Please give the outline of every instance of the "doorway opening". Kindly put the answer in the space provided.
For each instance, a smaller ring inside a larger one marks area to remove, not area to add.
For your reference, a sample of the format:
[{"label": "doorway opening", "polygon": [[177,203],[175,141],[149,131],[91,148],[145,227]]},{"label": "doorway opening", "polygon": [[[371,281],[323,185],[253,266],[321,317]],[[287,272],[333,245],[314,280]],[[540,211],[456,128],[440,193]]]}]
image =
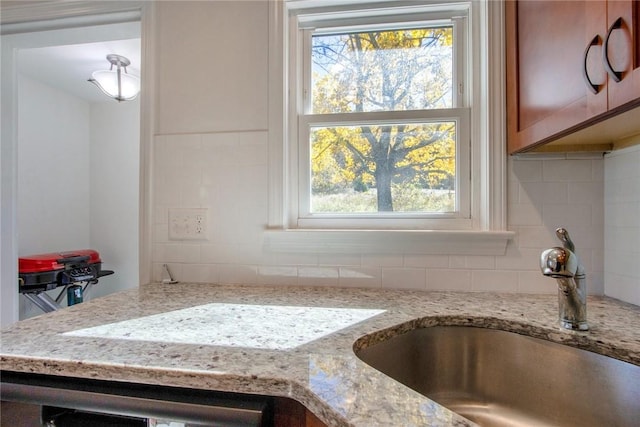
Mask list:
[{"label": "doorway opening", "polygon": [[[140,75],[140,23],[113,24],[113,32],[119,38],[86,43],[56,45],[18,50],[17,60],[18,80],[18,167],[17,206],[18,256],[91,248],[98,251],[105,267],[117,273],[100,279],[85,298],[104,295],[121,289],[127,284],[138,284],[138,234],[140,107],[139,99],[121,102],[108,97],[88,81],[93,71],[107,68],[106,54],[120,54],[131,60],[128,72]],[[41,313],[27,298],[20,298],[20,320]],[[85,34],[94,31],[94,27],[85,27]],[[58,295],[60,289],[53,289],[50,296]]]},{"label": "doorway opening", "polygon": [[142,204],[141,189],[145,174],[141,167],[145,150],[143,140],[148,128],[141,126],[141,97],[131,101],[119,102],[109,98],[88,80],[94,70],[108,69],[107,55],[116,53],[132,60],[128,71],[142,77],[142,11],[124,13],[95,12],[100,14],[58,19],[61,24],[50,28],[38,20],[38,10],[33,13],[34,24],[20,23],[28,29],[7,33],[4,18],[2,24],[2,86],[3,90],[2,175],[2,245],[0,252],[2,263],[1,310],[3,327],[41,312],[16,292],[17,258],[31,254],[92,248],[99,251],[104,267],[116,271],[114,275],[100,278],[99,284],[91,288],[89,298],[104,295],[130,287],[137,287],[140,281],[140,231]]}]

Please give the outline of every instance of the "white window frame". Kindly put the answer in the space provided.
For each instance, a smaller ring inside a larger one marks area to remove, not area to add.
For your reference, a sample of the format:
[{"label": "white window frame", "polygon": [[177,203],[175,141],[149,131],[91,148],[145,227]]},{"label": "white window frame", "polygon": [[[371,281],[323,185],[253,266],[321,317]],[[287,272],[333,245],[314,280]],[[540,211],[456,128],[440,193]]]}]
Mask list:
[{"label": "white window frame", "polygon": [[[374,253],[401,253],[491,255],[505,254],[507,241],[515,234],[506,230],[506,158],[505,137],[503,3],[486,0],[443,4],[444,8],[459,5],[469,8],[468,17],[472,43],[469,47],[468,63],[475,72],[468,80],[471,86],[467,98],[462,98],[463,105],[470,105],[468,133],[474,140],[469,149],[470,181],[469,215],[455,218],[403,218],[399,220],[386,218],[359,219],[359,227],[329,218],[315,221],[300,216],[297,188],[300,184],[297,118],[304,103],[300,88],[294,85],[302,72],[299,62],[291,60],[291,47],[296,48],[293,56],[300,55],[302,47],[298,41],[298,21],[308,26],[308,17],[317,17],[321,6],[325,23],[337,26],[346,13],[345,5],[363,3],[352,0],[319,1],[313,0],[275,0],[270,3],[269,149],[269,222],[265,237],[266,248],[272,251]],[[386,14],[390,6],[413,8],[417,3],[400,1],[382,2],[371,1],[371,17],[364,17],[363,24],[370,24],[377,14]],[[439,7],[432,2],[424,2],[437,12]],[[380,226],[380,220],[387,224],[383,230]],[[306,17],[299,21],[297,15]]]}]

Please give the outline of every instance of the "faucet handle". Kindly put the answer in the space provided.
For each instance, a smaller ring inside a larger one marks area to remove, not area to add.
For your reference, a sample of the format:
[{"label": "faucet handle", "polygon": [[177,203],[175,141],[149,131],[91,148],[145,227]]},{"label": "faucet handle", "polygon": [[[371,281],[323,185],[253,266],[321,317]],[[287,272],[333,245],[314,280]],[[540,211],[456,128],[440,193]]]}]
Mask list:
[{"label": "faucet handle", "polygon": [[571,252],[575,252],[575,246],[570,237],[568,231],[564,228],[560,228],[556,229],[556,235],[561,242],[563,243],[563,247],[566,249],[570,250]]}]

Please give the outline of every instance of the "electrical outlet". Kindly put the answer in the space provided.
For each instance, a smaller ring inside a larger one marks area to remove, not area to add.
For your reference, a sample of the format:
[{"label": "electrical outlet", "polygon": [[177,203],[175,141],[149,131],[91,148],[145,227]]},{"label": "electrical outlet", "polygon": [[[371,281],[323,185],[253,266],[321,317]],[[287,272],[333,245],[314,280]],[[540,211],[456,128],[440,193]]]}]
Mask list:
[{"label": "electrical outlet", "polygon": [[191,209],[179,208],[169,208],[169,240],[207,240],[207,208],[195,208]]}]

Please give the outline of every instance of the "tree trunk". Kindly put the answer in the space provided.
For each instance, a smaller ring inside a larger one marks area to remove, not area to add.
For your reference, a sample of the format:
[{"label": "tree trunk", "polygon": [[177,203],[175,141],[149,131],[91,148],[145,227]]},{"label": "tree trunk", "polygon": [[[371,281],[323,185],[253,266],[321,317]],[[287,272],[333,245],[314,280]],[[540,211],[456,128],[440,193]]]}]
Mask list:
[{"label": "tree trunk", "polygon": [[393,201],[391,191],[391,183],[394,172],[395,165],[391,147],[391,127],[387,126],[382,127],[378,140],[369,126],[364,126],[361,131],[371,145],[372,149],[372,156],[376,165],[374,174],[377,193],[377,204],[378,212],[393,212]]},{"label": "tree trunk", "polygon": [[379,212],[393,212],[393,201],[391,191],[391,180],[392,174],[389,170],[389,162],[387,161],[376,163],[376,169],[375,174],[377,193],[377,203]]}]

